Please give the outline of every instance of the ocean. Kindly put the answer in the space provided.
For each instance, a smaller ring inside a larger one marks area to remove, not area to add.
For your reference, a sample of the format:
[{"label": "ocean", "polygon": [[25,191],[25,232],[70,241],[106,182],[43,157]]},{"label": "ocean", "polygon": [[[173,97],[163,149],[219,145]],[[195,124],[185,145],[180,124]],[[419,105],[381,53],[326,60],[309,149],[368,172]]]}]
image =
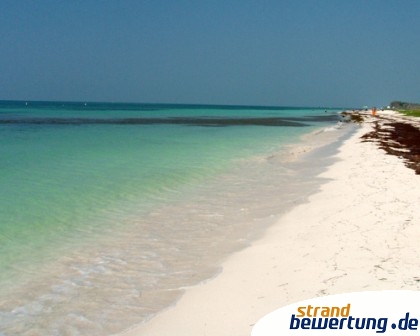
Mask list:
[{"label": "ocean", "polygon": [[[115,335],[131,325],[143,323],[179,299],[185,289],[217,275],[222,261],[231,253],[247,246],[285,211],[315,191],[320,182],[316,176],[330,162],[333,149],[348,130],[336,128],[340,109],[238,106],[0,101],[0,335]],[[298,155],[325,137],[327,145],[316,154],[297,160]]]}]

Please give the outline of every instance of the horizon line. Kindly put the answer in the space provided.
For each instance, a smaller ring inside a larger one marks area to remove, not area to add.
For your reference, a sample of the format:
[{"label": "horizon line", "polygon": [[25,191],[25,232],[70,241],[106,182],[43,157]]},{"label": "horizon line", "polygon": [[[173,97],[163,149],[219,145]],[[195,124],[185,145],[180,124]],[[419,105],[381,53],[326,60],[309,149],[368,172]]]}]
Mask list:
[{"label": "horizon line", "polygon": [[296,109],[301,108],[324,109],[348,109],[351,107],[337,106],[323,106],[315,105],[317,106],[281,105],[271,105],[243,104],[233,104],[199,103],[171,103],[167,102],[163,103],[155,102],[133,102],[111,101],[93,101],[71,100],[35,100],[13,99],[0,99],[0,103],[21,103],[27,105],[30,103],[34,103],[38,104],[42,103],[71,104],[78,104],[88,106],[90,103],[91,105],[98,104],[111,104],[132,105],[150,105],[171,106],[194,107],[222,107],[233,108],[237,107],[248,108],[265,108],[269,109],[284,108],[289,108]]}]

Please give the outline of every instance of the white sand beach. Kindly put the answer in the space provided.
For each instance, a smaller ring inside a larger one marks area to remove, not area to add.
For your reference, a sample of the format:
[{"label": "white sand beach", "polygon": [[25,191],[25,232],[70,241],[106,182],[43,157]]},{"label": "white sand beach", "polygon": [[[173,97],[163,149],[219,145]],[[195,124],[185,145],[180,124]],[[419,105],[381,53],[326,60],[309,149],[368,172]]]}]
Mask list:
[{"label": "white sand beach", "polygon": [[[361,136],[372,130],[373,118],[369,118],[352,137],[344,142],[337,155],[338,160],[321,175],[327,181],[316,194],[310,196],[308,202],[297,206],[280,218],[277,224],[268,229],[264,236],[249,247],[231,256],[223,265],[223,271],[216,277],[203,284],[187,289],[185,294],[174,307],[168,309],[148,322],[125,332],[124,336],[177,336],[181,335],[208,336],[249,336],[254,324],[265,315],[283,306],[303,300],[326,295],[358,291],[392,289],[420,289],[420,188],[420,176],[405,166],[402,160],[396,156],[387,154],[373,142],[362,142]],[[380,112],[388,117],[393,118],[395,112]]]}]

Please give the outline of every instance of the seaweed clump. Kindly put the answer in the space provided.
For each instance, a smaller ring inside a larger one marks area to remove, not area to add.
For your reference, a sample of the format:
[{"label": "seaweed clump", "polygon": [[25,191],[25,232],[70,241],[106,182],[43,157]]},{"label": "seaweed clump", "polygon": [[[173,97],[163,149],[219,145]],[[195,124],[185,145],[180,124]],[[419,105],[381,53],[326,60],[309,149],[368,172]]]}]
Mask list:
[{"label": "seaweed clump", "polygon": [[413,169],[416,173],[420,175],[420,129],[410,124],[402,122],[394,122],[380,123],[376,120],[372,131],[362,136],[363,141],[373,141],[378,143],[380,148],[384,150],[388,154],[397,156],[404,159],[405,163],[408,168]]},{"label": "seaweed clump", "polygon": [[342,112],[341,114],[343,117],[345,121],[349,121],[357,123],[359,123],[359,124],[364,122],[364,120],[363,116],[359,113],[355,112]]}]

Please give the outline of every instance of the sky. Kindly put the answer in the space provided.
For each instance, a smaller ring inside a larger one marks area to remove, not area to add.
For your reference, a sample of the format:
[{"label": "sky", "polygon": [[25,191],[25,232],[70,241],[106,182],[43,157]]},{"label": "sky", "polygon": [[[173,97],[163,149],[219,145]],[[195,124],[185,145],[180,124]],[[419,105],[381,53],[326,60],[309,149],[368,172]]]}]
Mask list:
[{"label": "sky", "polygon": [[420,1],[415,0],[66,0],[0,0],[0,100],[41,100],[210,104],[340,107],[383,106],[394,100],[420,102]]}]

